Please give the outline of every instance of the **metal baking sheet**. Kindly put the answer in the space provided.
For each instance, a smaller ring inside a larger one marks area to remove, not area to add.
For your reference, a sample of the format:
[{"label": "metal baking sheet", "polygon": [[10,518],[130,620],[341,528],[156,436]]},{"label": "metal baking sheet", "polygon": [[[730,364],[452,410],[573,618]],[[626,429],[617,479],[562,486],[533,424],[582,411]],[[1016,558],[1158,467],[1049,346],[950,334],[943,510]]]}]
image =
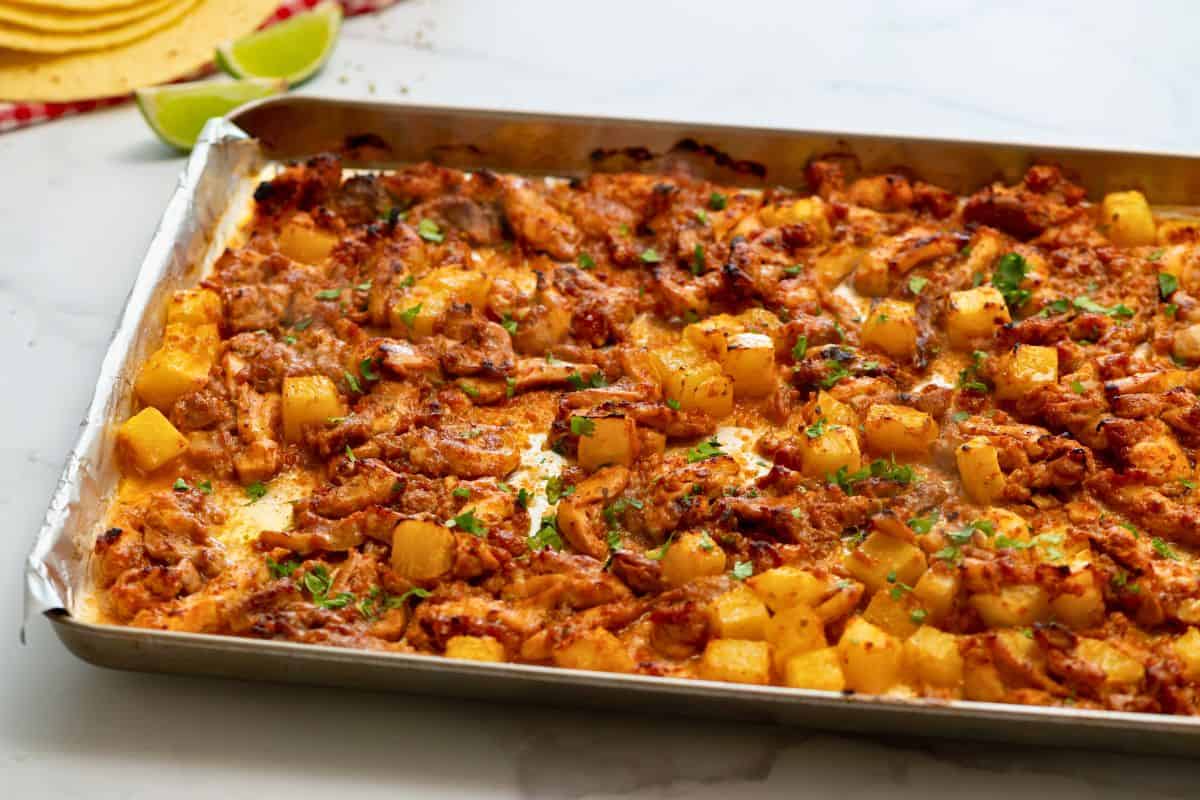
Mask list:
[{"label": "metal baking sheet", "polygon": [[131,407],[131,375],[159,334],[166,293],[195,283],[206,260],[222,247],[231,214],[243,207],[248,181],[272,161],[332,150],[344,153],[350,166],[379,169],[428,159],[452,166],[571,176],[597,170],[672,170],[684,164],[694,174],[751,185],[804,185],[803,168],[814,155],[842,154],[870,173],[902,166],[923,178],[963,192],[993,180],[1016,181],[1031,162],[1055,162],[1081,178],[1091,194],[1138,186],[1159,203],[1188,206],[1200,200],[1200,159],[1168,154],[1107,152],[1034,145],[995,144],[546,115],[356,102],[289,96],[258,102],[207,126],[157,230],[102,365],[96,392],[26,565],[26,620],[44,613],[65,645],[83,660],[110,668],[381,689],[519,702],[700,715],[796,724],[842,731],[980,739],[1200,756],[1200,718],[956,701],[906,700],[789,689],[373,652],[282,642],[89,624],[80,612],[91,544],[119,475],[113,457],[113,430]]}]

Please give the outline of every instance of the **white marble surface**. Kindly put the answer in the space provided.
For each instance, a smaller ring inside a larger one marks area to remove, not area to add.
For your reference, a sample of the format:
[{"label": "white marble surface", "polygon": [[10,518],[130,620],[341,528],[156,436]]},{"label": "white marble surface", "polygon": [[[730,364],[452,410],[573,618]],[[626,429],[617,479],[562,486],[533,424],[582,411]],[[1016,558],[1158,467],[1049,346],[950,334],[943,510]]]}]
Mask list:
[{"label": "white marble surface", "polygon": [[[39,619],[31,625],[29,646],[18,647],[20,566],[91,392],[97,363],[182,161],[150,138],[135,110],[124,107],[0,137],[0,355],[7,390],[0,395],[0,513],[8,522],[0,547],[0,797],[60,798],[351,797],[767,797],[1008,798],[1195,798],[1200,762],[948,743],[885,742],[741,725],[521,709],[442,700],[103,672],[74,660]],[[380,17],[350,21],[330,67],[311,89],[328,93],[441,103],[1142,148],[1200,152],[1194,2],[841,2],[801,11],[801,3],[631,2],[426,2],[412,0]]]}]

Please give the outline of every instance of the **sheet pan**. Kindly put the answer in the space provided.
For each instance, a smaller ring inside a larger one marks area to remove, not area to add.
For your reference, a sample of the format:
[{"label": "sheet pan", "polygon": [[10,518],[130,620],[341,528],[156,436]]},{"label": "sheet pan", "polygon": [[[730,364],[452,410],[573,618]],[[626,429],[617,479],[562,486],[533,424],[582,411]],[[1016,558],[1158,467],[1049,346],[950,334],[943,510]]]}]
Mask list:
[{"label": "sheet pan", "polygon": [[1031,162],[1055,162],[1082,179],[1091,195],[1137,186],[1158,203],[1186,206],[1200,202],[1200,159],[1176,154],[1104,152],[1031,144],[1002,144],[502,112],[284,96],[249,105],[225,120],[210,121],[160,222],[103,363],[92,401],[26,565],[26,622],[45,614],[63,643],[80,658],[103,667],[448,695],[489,700],[697,715],[776,722],[854,732],[1011,741],[1200,756],[1200,719],[1153,715],[981,703],[875,698],[805,690],[587,672],[512,664],[489,664],[403,654],[387,654],[290,643],[97,625],[86,621],[88,554],[119,474],[112,454],[115,425],[128,415],[134,368],[158,341],[166,293],[195,284],[259,171],[273,160],[297,158],[326,150],[342,151],[351,167],[381,168],[428,159],[452,166],[571,176],[595,170],[669,170],[684,165],[695,174],[750,185],[803,185],[804,166],[815,155],[839,154],[869,172],[902,166],[921,177],[963,192],[995,179],[1014,181]]}]

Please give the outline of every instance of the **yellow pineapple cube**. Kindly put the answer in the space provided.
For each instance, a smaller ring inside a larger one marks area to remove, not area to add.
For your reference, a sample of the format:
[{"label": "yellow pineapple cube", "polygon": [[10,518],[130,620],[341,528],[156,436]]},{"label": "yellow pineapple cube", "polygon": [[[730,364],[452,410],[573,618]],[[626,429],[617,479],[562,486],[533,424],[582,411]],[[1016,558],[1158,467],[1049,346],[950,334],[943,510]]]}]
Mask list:
[{"label": "yellow pineapple cube", "polygon": [[188,447],[188,441],[167,419],[157,408],[149,407],[128,419],[119,427],[117,435],[117,446],[126,462],[131,464],[141,473],[148,474],[169,463],[184,453]]},{"label": "yellow pineapple cube", "polygon": [[798,654],[787,660],[784,670],[784,682],[788,687],[839,692],[845,688],[845,681],[837,648],[833,647],[826,648]]},{"label": "yellow pineapple cube", "polygon": [[900,641],[861,617],[855,617],[847,625],[837,646],[845,678],[846,687],[855,691],[876,694],[884,692],[902,680],[904,667],[904,650]]},{"label": "yellow pineapple cube", "polygon": [[814,196],[763,207],[759,213],[759,218],[767,227],[776,227],[795,224],[805,224],[813,231],[818,241],[828,239],[831,231],[826,213],[824,201],[819,197]]},{"label": "yellow pineapple cube", "polygon": [[958,594],[960,582],[957,571],[943,568],[930,568],[923,574],[913,587],[913,596],[928,613],[930,622],[939,622],[948,618],[953,609]]},{"label": "yellow pineapple cube", "polygon": [[806,570],[792,566],[783,566],[759,573],[746,580],[749,586],[773,613],[777,614],[786,609],[801,605],[811,608],[816,607],[829,592],[828,583]]},{"label": "yellow pineapple cube", "polygon": [[764,638],[769,615],[765,604],[746,586],[740,584],[714,599],[711,604],[710,615],[714,635],[721,638],[748,640],[760,640]]},{"label": "yellow pineapple cube", "polygon": [[955,452],[957,465],[961,481],[968,496],[972,501],[981,505],[989,505],[1003,493],[1006,484],[1005,477],[999,466],[998,451],[986,437],[979,436],[971,439],[959,446]]},{"label": "yellow pineapple cube", "polygon": [[134,386],[137,396],[147,404],[163,410],[169,410],[180,397],[204,387],[208,380],[212,362],[197,354],[180,349],[163,347],[151,354],[140,368]]},{"label": "yellow pineapple cube", "polygon": [[1107,226],[1106,233],[1110,241],[1119,246],[1129,247],[1154,244],[1156,240],[1157,232],[1154,220],[1148,202],[1142,193],[1137,191],[1111,192],[1104,197],[1101,208],[1101,224]]},{"label": "yellow pineapple cube", "polygon": [[998,290],[990,286],[983,286],[972,289],[950,293],[946,327],[951,344],[957,348],[972,349],[978,340],[991,337],[1000,326],[1011,322],[1011,316],[1003,296]]},{"label": "yellow pineapple cube", "polygon": [[638,448],[639,442],[636,423],[632,418],[616,414],[615,415],[584,417],[590,424],[590,430],[580,435],[577,454],[579,466],[586,470],[592,471],[606,465],[614,465],[631,466],[638,456]]},{"label": "yellow pineapple cube", "polygon": [[770,683],[771,668],[770,647],[768,643],[761,641],[749,641],[733,639],[715,639],[708,642],[699,666],[700,677],[709,680],[765,685]]},{"label": "yellow pineapple cube", "polygon": [[446,642],[445,657],[478,661],[495,662],[501,662],[506,660],[504,646],[492,636],[464,636],[453,636]]},{"label": "yellow pineapple cube", "polygon": [[968,602],[979,614],[986,626],[993,628],[1029,627],[1037,622],[1048,620],[1050,613],[1050,604],[1045,590],[1036,585],[1010,585],[1002,587],[996,592],[978,593],[971,596]]},{"label": "yellow pineapple cube", "polygon": [[632,672],[635,667],[635,662],[625,645],[612,633],[602,628],[584,630],[554,652],[553,659],[557,666],[574,669],[625,673]]},{"label": "yellow pineapple cube", "polygon": [[823,417],[827,422],[851,428],[856,428],[859,422],[858,417],[850,406],[834,398],[824,390],[819,390],[811,415],[814,423]]},{"label": "yellow pineapple cube", "polygon": [[1087,629],[1098,625],[1103,621],[1105,610],[1103,595],[1093,570],[1089,568],[1071,575],[1060,584],[1060,593],[1051,600],[1051,611],[1056,619],[1069,627],[1076,629]]},{"label": "yellow pineapple cube", "polygon": [[1190,461],[1178,442],[1164,424],[1160,423],[1161,432],[1156,435],[1148,435],[1133,444],[1126,453],[1126,458],[1130,465],[1162,480],[1186,479],[1191,477],[1192,470]]},{"label": "yellow pineapple cube", "polygon": [[294,261],[312,265],[321,264],[328,256],[338,241],[337,235],[317,227],[312,218],[307,214],[302,213],[294,216],[282,227],[277,245],[281,253]]},{"label": "yellow pineapple cube", "polygon": [[667,584],[674,587],[682,586],[698,578],[723,574],[726,567],[726,554],[706,533],[689,532],[675,539],[668,548],[661,561],[662,577]]},{"label": "yellow pineapple cube", "polygon": [[167,307],[167,324],[180,323],[193,326],[208,324],[219,324],[222,318],[222,303],[218,293],[205,289],[175,291]]},{"label": "yellow pineapple cube", "polygon": [[863,618],[883,630],[899,639],[904,640],[919,630],[927,613],[914,598],[911,592],[902,587],[899,580],[893,585],[875,593],[862,614]]},{"label": "yellow pineapple cube", "polygon": [[650,351],[650,359],[666,397],[679,403],[681,409],[702,411],[716,418],[722,418],[731,413],[733,404],[733,383],[722,371],[720,365],[689,344]]},{"label": "yellow pineapple cube", "polygon": [[419,520],[404,520],[397,524],[393,532],[391,558],[391,566],[400,575],[412,581],[423,581],[435,579],[449,572],[453,564],[455,548],[455,536],[449,529],[437,523]]},{"label": "yellow pineapple cube", "polygon": [[868,448],[881,454],[925,456],[938,436],[938,426],[929,414],[906,406],[886,404],[874,404],[869,408],[864,424],[865,437]]},{"label": "yellow pineapple cube", "polygon": [[1200,629],[1191,626],[1185,634],[1181,635],[1171,643],[1171,648],[1183,667],[1182,674],[1189,681],[1200,681]]},{"label": "yellow pineapple cube", "polygon": [[806,432],[799,435],[796,440],[801,453],[802,465],[802,473],[809,477],[825,479],[835,474],[843,467],[850,473],[859,469],[861,465],[861,454],[857,437],[853,429],[842,425],[827,425],[817,436],[809,436]]},{"label": "yellow pineapple cube", "polygon": [[1030,345],[1017,345],[1013,352],[1005,357],[1001,368],[996,375],[996,396],[1002,399],[1015,399],[1029,394],[1041,387],[1058,383],[1058,356],[1056,348]]},{"label": "yellow pineapple cube", "polygon": [[723,369],[732,381],[734,394],[738,397],[760,397],[768,394],[777,386],[774,340],[768,334],[744,332],[728,337],[726,350],[720,360]]},{"label": "yellow pineapple cube", "polygon": [[765,638],[771,644],[775,668],[781,675],[785,670],[787,661],[795,655],[827,647],[823,622],[809,607],[798,605],[773,615],[766,624]]},{"label": "yellow pineapple cube", "polygon": [[292,442],[300,441],[304,428],[311,426],[325,426],[331,418],[343,417],[346,413],[344,404],[335,384],[326,375],[309,376],[284,378],[282,390],[282,414],[285,440]]},{"label": "yellow pineapple cube", "polygon": [[861,330],[861,338],[864,345],[877,349],[896,359],[910,359],[916,354],[919,333],[915,306],[911,303],[889,299],[885,299],[876,305]]},{"label": "yellow pineapple cube", "polygon": [[1074,651],[1075,656],[1098,668],[1105,674],[1105,684],[1111,687],[1127,686],[1140,683],[1144,677],[1145,671],[1141,662],[1118,647],[1105,641],[1086,638],[1079,638]]},{"label": "yellow pineapple cube", "polygon": [[[892,587],[897,580],[912,587],[927,569],[925,553],[914,544],[886,534],[880,531],[872,532],[855,550],[847,554],[843,565],[852,576],[866,585],[871,593]],[[893,582],[887,579],[893,575]]]},{"label": "yellow pineapple cube", "polygon": [[959,650],[957,637],[928,625],[922,627],[906,640],[904,646],[906,661],[910,670],[921,681],[932,686],[944,688],[955,688],[962,684],[964,676],[964,662]]}]

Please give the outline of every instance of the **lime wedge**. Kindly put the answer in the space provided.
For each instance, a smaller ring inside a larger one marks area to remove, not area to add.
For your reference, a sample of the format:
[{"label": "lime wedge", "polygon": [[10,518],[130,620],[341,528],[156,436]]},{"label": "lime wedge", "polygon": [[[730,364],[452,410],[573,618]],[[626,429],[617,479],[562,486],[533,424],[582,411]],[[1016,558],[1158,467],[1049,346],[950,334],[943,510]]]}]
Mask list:
[{"label": "lime wedge", "polygon": [[193,147],[204,125],[209,119],[222,116],[242,104],[286,91],[286,82],[276,79],[252,79],[240,81],[205,81],[175,84],[139,89],[135,92],[137,104],[147,122],[162,141],[187,152]]},{"label": "lime wedge", "polygon": [[320,70],[333,50],[342,19],[341,6],[332,0],[326,0],[308,12],[297,15],[279,24],[217,47],[216,64],[225,72],[237,78],[282,78],[292,85],[303,82]]}]

